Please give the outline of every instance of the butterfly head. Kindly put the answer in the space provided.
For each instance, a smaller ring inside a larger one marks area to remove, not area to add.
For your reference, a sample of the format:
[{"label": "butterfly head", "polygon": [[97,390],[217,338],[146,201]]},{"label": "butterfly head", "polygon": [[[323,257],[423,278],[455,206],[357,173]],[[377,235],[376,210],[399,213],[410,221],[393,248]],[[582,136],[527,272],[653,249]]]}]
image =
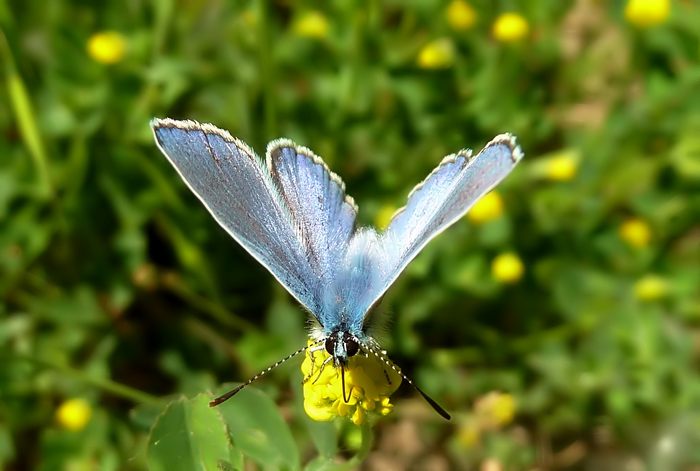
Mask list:
[{"label": "butterfly head", "polygon": [[355,355],[359,352],[360,346],[356,337],[343,329],[338,329],[331,332],[325,340],[325,349],[333,358],[336,366],[346,366],[349,358]]}]

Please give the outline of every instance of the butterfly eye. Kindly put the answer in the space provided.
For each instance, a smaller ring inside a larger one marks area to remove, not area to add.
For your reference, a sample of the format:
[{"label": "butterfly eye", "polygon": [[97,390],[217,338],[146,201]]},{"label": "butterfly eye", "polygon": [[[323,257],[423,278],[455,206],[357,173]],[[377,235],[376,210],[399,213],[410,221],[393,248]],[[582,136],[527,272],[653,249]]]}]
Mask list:
[{"label": "butterfly eye", "polygon": [[336,336],[334,332],[333,334],[326,338],[325,343],[325,349],[328,353],[329,355],[333,356],[335,353]]},{"label": "butterfly eye", "polygon": [[359,345],[356,340],[352,337],[348,335],[349,336],[346,336],[344,340],[345,342],[345,346],[348,357],[351,357],[357,354],[359,350]]}]

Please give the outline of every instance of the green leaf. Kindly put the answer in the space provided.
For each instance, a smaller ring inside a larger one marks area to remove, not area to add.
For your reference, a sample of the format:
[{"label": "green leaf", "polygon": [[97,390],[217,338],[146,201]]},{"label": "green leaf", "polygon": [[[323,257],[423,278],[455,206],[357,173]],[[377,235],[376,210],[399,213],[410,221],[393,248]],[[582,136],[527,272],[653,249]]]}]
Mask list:
[{"label": "green leaf", "polygon": [[147,432],[160,417],[162,413],[164,400],[163,403],[152,404],[150,403],[144,403],[138,404],[129,411],[129,417],[133,425],[139,429]]},{"label": "green leaf", "polygon": [[267,395],[256,389],[249,387],[239,392],[232,400],[217,408],[227,425],[235,447],[244,454],[262,465],[275,469],[299,469],[299,451],[289,428],[279,413],[278,406]]},{"label": "green leaf", "polygon": [[321,456],[332,457],[337,453],[338,434],[334,422],[320,422],[314,421],[305,416],[305,422],[310,436]]},{"label": "green leaf", "polygon": [[306,471],[329,471],[333,470],[337,471],[340,467],[338,461],[327,456],[319,456],[307,463],[304,469]]},{"label": "green leaf", "polygon": [[16,68],[11,51],[4,34],[0,34],[0,54],[4,55],[5,69],[5,77],[11,104],[25,145],[36,166],[41,194],[43,196],[50,196],[52,192],[48,159],[36,120],[36,114],[33,109],[29,92]]},{"label": "green leaf", "polygon": [[148,442],[148,461],[149,469],[158,471],[189,470],[219,470],[219,462],[230,463],[232,456],[235,457],[226,433],[226,428],[217,410],[208,406],[209,399],[204,395],[199,395],[192,399],[182,398],[169,404],[152,429]]}]

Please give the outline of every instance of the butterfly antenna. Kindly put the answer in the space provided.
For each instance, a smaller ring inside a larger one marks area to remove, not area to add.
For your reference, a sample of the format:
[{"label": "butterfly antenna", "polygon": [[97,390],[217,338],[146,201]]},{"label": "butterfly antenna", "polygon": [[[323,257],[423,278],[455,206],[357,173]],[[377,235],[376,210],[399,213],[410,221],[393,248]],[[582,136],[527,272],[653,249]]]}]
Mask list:
[{"label": "butterfly antenna", "polygon": [[301,353],[316,345],[320,344],[322,342],[315,342],[300,349],[286,356],[254,376],[244,383],[209,402],[209,407],[214,407],[219,405],[232,397],[245,387],[256,381],[277,367]]},{"label": "butterfly antenna", "polygon": [[410,379],[404,374],[400,368],[385,355],[381,352],[366,344],[361,342],[357,339],[354,339],[361,345],[364,350],[369,352],[379,359],[383,363],[399,375],[420,394],[433,409],[441,416],[447,420],[451,419],[451,415],[434,400],[423,391]]}]

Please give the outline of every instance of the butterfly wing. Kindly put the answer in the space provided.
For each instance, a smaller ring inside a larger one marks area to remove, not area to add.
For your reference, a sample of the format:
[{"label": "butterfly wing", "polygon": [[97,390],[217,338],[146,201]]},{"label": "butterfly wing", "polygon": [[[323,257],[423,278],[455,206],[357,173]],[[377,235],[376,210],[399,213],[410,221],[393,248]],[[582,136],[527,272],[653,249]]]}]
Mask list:
[{"label": "butterfly wing", "polygon": [[294,216],[309,259],[321,284],[320,308],[316,313],[321,324],[327,327],[333,324],[337,315],[335,281],[350,239],[354,231],[357,208],[353,200],[345,194],[345,188],[341,179],[327,168],[323,160],[308,149],[297,145],[286,139],[280,139],[269,143],[267,153],[267,163],[273,181],[279,189],[282,197]]},{"label": "butterfly wing", "polygon": [[[409,263],[428,242],[464,215],[474,203],[507,176],[523,155],[513,136],[503,133],[488,143],[478,155],[472,156],[470,151],[463,151],[446,157],[430,175],[409,194],[406,206],[395,214],[385,232],[371,241],[351,241],[346,257],[350,264],[346,272],[360,271],[362,276],[356,275],[358,285],[364,285],[360,299],[353,301],[351,318],[364,323],[364,316],[396,279]],[[371,263],[366,260],[367,254],[375,254]],[[358,266],[357,261],[363,262]]]},{"label": "butterfly wing", "polygon": [[[294,145],[287,141],[272,147],[266,166],[245,143],[234,138],[227,132],[207,124],[167,119],[156,119],[151,123],[158,146],[190,188],[224,229],[274,275],[277,280],[303,305],[317,317],[322,309],[326,270],[317,262],[324,257],[323,246],[329,239],[341,249],[344,238],[336,233],[327,233],[327,227],[320,223],[323,219],[322,213],[330,208],[343,214],[346,226],[354,224],[354,212],[349,209],[344,198],[342,183],[333,185],[334,180],[324,166],[311,160],[295,170],[293,159],[300,157]],[[314,195],[322,200],[314,209],[306,207],[312,202],[291,194],[287,182],[296,170],[296,175],[317,190]],[[338,206],[337,200],[345,201]]]}]

